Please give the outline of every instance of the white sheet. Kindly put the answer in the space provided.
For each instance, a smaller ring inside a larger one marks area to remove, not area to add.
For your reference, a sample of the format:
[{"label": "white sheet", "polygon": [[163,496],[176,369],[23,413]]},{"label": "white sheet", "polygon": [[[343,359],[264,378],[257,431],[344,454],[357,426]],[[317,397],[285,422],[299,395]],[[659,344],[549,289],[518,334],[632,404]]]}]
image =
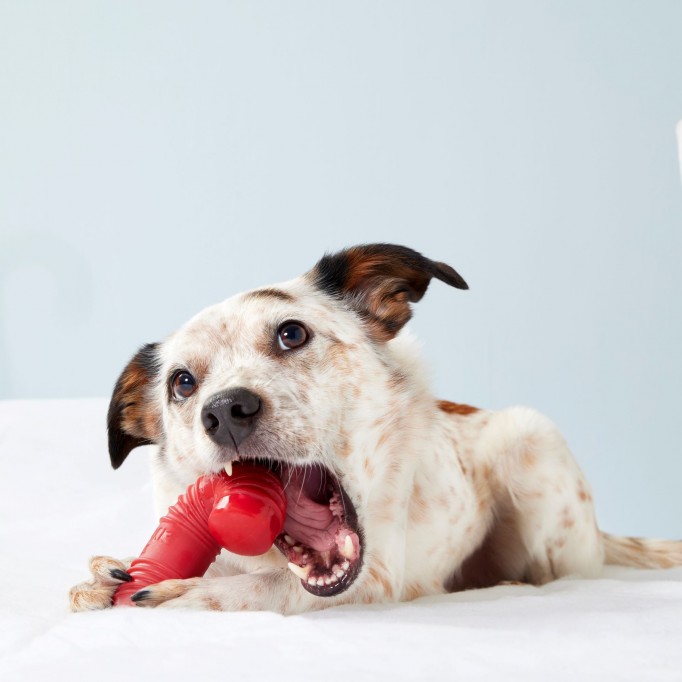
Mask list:
[{"label": "white sheet", "polygon": [[66,595],[70,586],[86,578],[86,559],[95,552],[127,557],[138,552],[155,526],[145,451],[134,451],[122,469],[113,473],[107,462],[104,421],[106,400],[0,402],[0,529],[3,560],[0,587],[0,676],[2,680],[57,680],[92,675],[98,680],[295,680],[306,679],[393,680],[429,679],[438,680],[682,680],[682,568],[669,571],[608,570],[602,580],[562,580],[541,588],[505,586],[394,605],[347,607],[287,618],[271,613],[202,613],[125,608],[87,614],[69,614]]}]

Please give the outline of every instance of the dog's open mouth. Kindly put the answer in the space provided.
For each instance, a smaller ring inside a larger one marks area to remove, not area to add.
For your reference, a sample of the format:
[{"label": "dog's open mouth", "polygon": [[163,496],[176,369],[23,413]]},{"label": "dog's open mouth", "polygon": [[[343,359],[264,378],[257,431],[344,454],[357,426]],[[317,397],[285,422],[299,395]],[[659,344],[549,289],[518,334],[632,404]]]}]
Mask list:
[{"label": "dog's open mouth", "polygon": [[275,539],[275,545],[288,560],[290,570],[299,577],[304,588],[316,596],[332,596],[347,590],[358,575],[362,562],[362,533],[358,523],[356,510],[340,482],[327,468],[320,464],[292,465],[281,462],[259,460],[257,462],[277,474],[282,481],[287,500],[287,512],[283,532]]}]

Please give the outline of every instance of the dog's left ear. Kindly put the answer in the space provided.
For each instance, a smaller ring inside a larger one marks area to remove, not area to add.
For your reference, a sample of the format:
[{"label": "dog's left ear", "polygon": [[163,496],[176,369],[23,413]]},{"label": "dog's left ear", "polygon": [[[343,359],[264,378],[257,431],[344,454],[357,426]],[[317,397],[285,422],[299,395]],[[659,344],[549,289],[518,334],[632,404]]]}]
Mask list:
[{"label": "dog's left ear", "polygon": [[158,344],[148,344],[140,349],[123,370],[117,382],[111,399],[107,418],[110,461],[114,469],[118,469],[133,449],[139,446],[159,442],[161,435],[161,419],[150,393],[150,389],[158,376]]},{"label": "dog's left ear", "polygon": [[344,299],[367,323],[370,335],[375,341],[387,341],[394,337],[411,317],[410,303],[420,301],[433,277],[459,289],[468,289],[468,285],[460,275],[447,264],[430,260],[413,250],[403,246],[387,244],[368,244],[350,248],[335,254],[327,254],[321,259],[309,274],[315,285],[332,296]]}]

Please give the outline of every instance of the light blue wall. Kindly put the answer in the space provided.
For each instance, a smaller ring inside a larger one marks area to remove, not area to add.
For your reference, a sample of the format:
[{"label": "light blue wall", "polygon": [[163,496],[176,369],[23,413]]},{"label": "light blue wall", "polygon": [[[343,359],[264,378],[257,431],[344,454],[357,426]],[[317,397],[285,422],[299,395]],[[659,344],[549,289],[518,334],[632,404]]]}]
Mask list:
[{"label": "light blue wall", "polygon": [[682,116],[682,1],[492,2],[114,2],[0,1],[0,398],[106,396],[126,359],[141,343],[162,338],[200,308],[246,288],[292,277],[311,266],[324,251],[367,240],[405,243],[460,270],[472,287],[466,294],[436,283],[418,310],[412,327],[423,340],[439,396],[496,408],[515,403],[536,405],[558,422],[595,487],[601,525],[616,532],[682,536],[682,197],[673,127]]}]

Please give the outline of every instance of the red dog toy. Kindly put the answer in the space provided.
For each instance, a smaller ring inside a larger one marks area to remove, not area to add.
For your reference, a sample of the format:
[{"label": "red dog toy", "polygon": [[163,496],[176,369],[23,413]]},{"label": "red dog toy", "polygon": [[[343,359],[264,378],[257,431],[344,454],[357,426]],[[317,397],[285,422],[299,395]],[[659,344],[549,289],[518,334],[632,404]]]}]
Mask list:
[{"label": "red dog toy", "polygon": [[131,596],[144,587],[171,578],[186,578],[202,576],[223,548],[240,555],[255,556],[266,552],[283,529],[286,513],[286,499],[281,482],[274,474],[259,466],[247,464],[235,464],[231,477],[224,472],[218,475],[203,476],[190,486],[160,521],[156,530],[138,558],[133,561],[128,572],[134,579],[120,586],[114,596],[113,605],[132,605]]}]

